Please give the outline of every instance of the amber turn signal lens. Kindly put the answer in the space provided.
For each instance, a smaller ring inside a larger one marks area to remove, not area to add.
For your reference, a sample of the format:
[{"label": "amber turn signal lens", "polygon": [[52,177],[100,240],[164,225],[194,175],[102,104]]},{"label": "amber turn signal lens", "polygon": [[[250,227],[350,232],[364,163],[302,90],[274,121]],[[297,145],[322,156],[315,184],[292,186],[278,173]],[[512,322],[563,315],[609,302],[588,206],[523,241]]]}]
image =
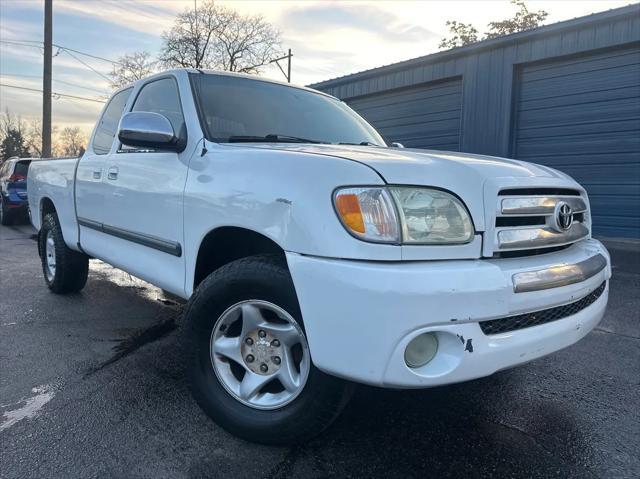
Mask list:
[{"label": "amber turn signal lens", "polygon": [[338,194],[335,202],[337,211],[345,225],[353,231],[358,233],[365,234],[365,226],[358,198],[355,194],[348,193],[346,194]]}]

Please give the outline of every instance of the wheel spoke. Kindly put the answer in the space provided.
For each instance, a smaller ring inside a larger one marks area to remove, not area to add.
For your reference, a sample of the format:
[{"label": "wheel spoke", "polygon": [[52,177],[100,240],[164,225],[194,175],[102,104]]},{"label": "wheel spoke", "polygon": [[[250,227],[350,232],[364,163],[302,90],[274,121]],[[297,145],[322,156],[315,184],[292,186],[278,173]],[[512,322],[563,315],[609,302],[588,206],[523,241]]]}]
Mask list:
[{"label": "wheel spoke", "polygon": [[234,361],[244,367],[244,362],[241,356],[241,351],[240,338],[236,337],[228,337],[222,336],[214,341],[214,352]]},{"label": "wheel spoke", "polygon": [[241,398],[248,400],[254,397],[258,393],[261,388],[269,382],[274,379],[274,376],[267,376],[259,375],[250,371],[246,371],[241,383],[240,382],[239,394]]},{"label": "wheel spoke", "polygon": [[242,314],[242,330],[241,337],[247,336],[251,331],[256,329],[260,327],[267,327],[268,325],[261,313],[259,307],[251,304],[245,304],[241,306]]},{"label": "wheel spoke", "polygon": [[290,392],[296,391],[300,384],[300,375],[294,365],[292,353],[288,348],[284,348],[284,356],[282,359],[282,364],[277,374],[277,377],[285,389]]},{"label": "wheel spoke", "polygon": [[279,338],[283,345],[290,347],[294,346],[296,344],[300,343],[301,337],[299,332],[293,325],[289,324],[285,325],[273,325],[276,327],[272,327],[273,334]]}]

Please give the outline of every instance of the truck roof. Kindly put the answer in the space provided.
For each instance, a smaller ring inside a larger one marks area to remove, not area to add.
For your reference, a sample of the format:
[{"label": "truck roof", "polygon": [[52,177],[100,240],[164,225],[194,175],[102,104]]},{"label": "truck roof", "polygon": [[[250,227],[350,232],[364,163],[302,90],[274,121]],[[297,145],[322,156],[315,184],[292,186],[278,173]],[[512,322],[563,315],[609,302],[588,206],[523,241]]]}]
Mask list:
[{"label": "truck roof", "polygon": [[128,88],[137,84],[140,82],[145,82],[156,77],[160,77],[169,74],[195,74],[216,75],[234,77],[275,84],[299,89],[323,95],[338,100],[337,98],[324,92],[303,86],[266,78],[244,73],[233,72],[210,69],[179,68],[175,69],[165,70],[148,76],[119,88],[118,91]]}]

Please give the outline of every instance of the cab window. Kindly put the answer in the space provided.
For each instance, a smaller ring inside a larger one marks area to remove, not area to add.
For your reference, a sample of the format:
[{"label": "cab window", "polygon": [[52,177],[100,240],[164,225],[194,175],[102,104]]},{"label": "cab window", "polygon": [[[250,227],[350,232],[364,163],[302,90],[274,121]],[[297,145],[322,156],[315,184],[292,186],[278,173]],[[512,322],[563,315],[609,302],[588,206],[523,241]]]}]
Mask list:
[{"label": "cab window", "polygon": [[173,78],[162,78],[149,82],[143,86],[135,101],[132,111],[137,112],[151,112],[160,114],[166,117],[172,125],[176,137],[185,137],[185,122],[181,106],[177,83]]},{"label": "cab window", "polygon": [[130,94],[133,88],[130,88],[117,93],[113,96],[104,112],[96,129],[93,141],[93,150],[96,155],[103,155],[109,153],[115,137],[119,122],[124,110],[125,105]]}]

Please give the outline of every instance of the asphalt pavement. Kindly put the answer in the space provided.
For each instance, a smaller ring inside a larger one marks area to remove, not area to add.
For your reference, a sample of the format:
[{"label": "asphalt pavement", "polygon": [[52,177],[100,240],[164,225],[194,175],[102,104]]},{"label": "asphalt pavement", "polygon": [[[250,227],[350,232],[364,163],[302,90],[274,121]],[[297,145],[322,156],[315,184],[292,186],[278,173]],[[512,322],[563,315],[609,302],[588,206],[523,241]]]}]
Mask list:
[{"label": "asphalt pavement", "polygon": [[183,306],[149,284],[92,259],[88,286],[79,294],[64,296],[51,295],[44,283],[32,229],[27,225],[0,228],[0,478],[58,477],[63,478],[195,478],[374,477],[394,478],[461,477],[515,477],[640,478],[640,266],[637,246],[624,244],[614,252],[614,272],[607,315],[598,328],[572,347],[523,366],[468,383],[419,391],[394,391],[361,386],[335,425],[310,443],[290,448],[266,447],[248,443],[231,436],[206,417],[190,396],[184,369],[185,329],[180,319]]}]

